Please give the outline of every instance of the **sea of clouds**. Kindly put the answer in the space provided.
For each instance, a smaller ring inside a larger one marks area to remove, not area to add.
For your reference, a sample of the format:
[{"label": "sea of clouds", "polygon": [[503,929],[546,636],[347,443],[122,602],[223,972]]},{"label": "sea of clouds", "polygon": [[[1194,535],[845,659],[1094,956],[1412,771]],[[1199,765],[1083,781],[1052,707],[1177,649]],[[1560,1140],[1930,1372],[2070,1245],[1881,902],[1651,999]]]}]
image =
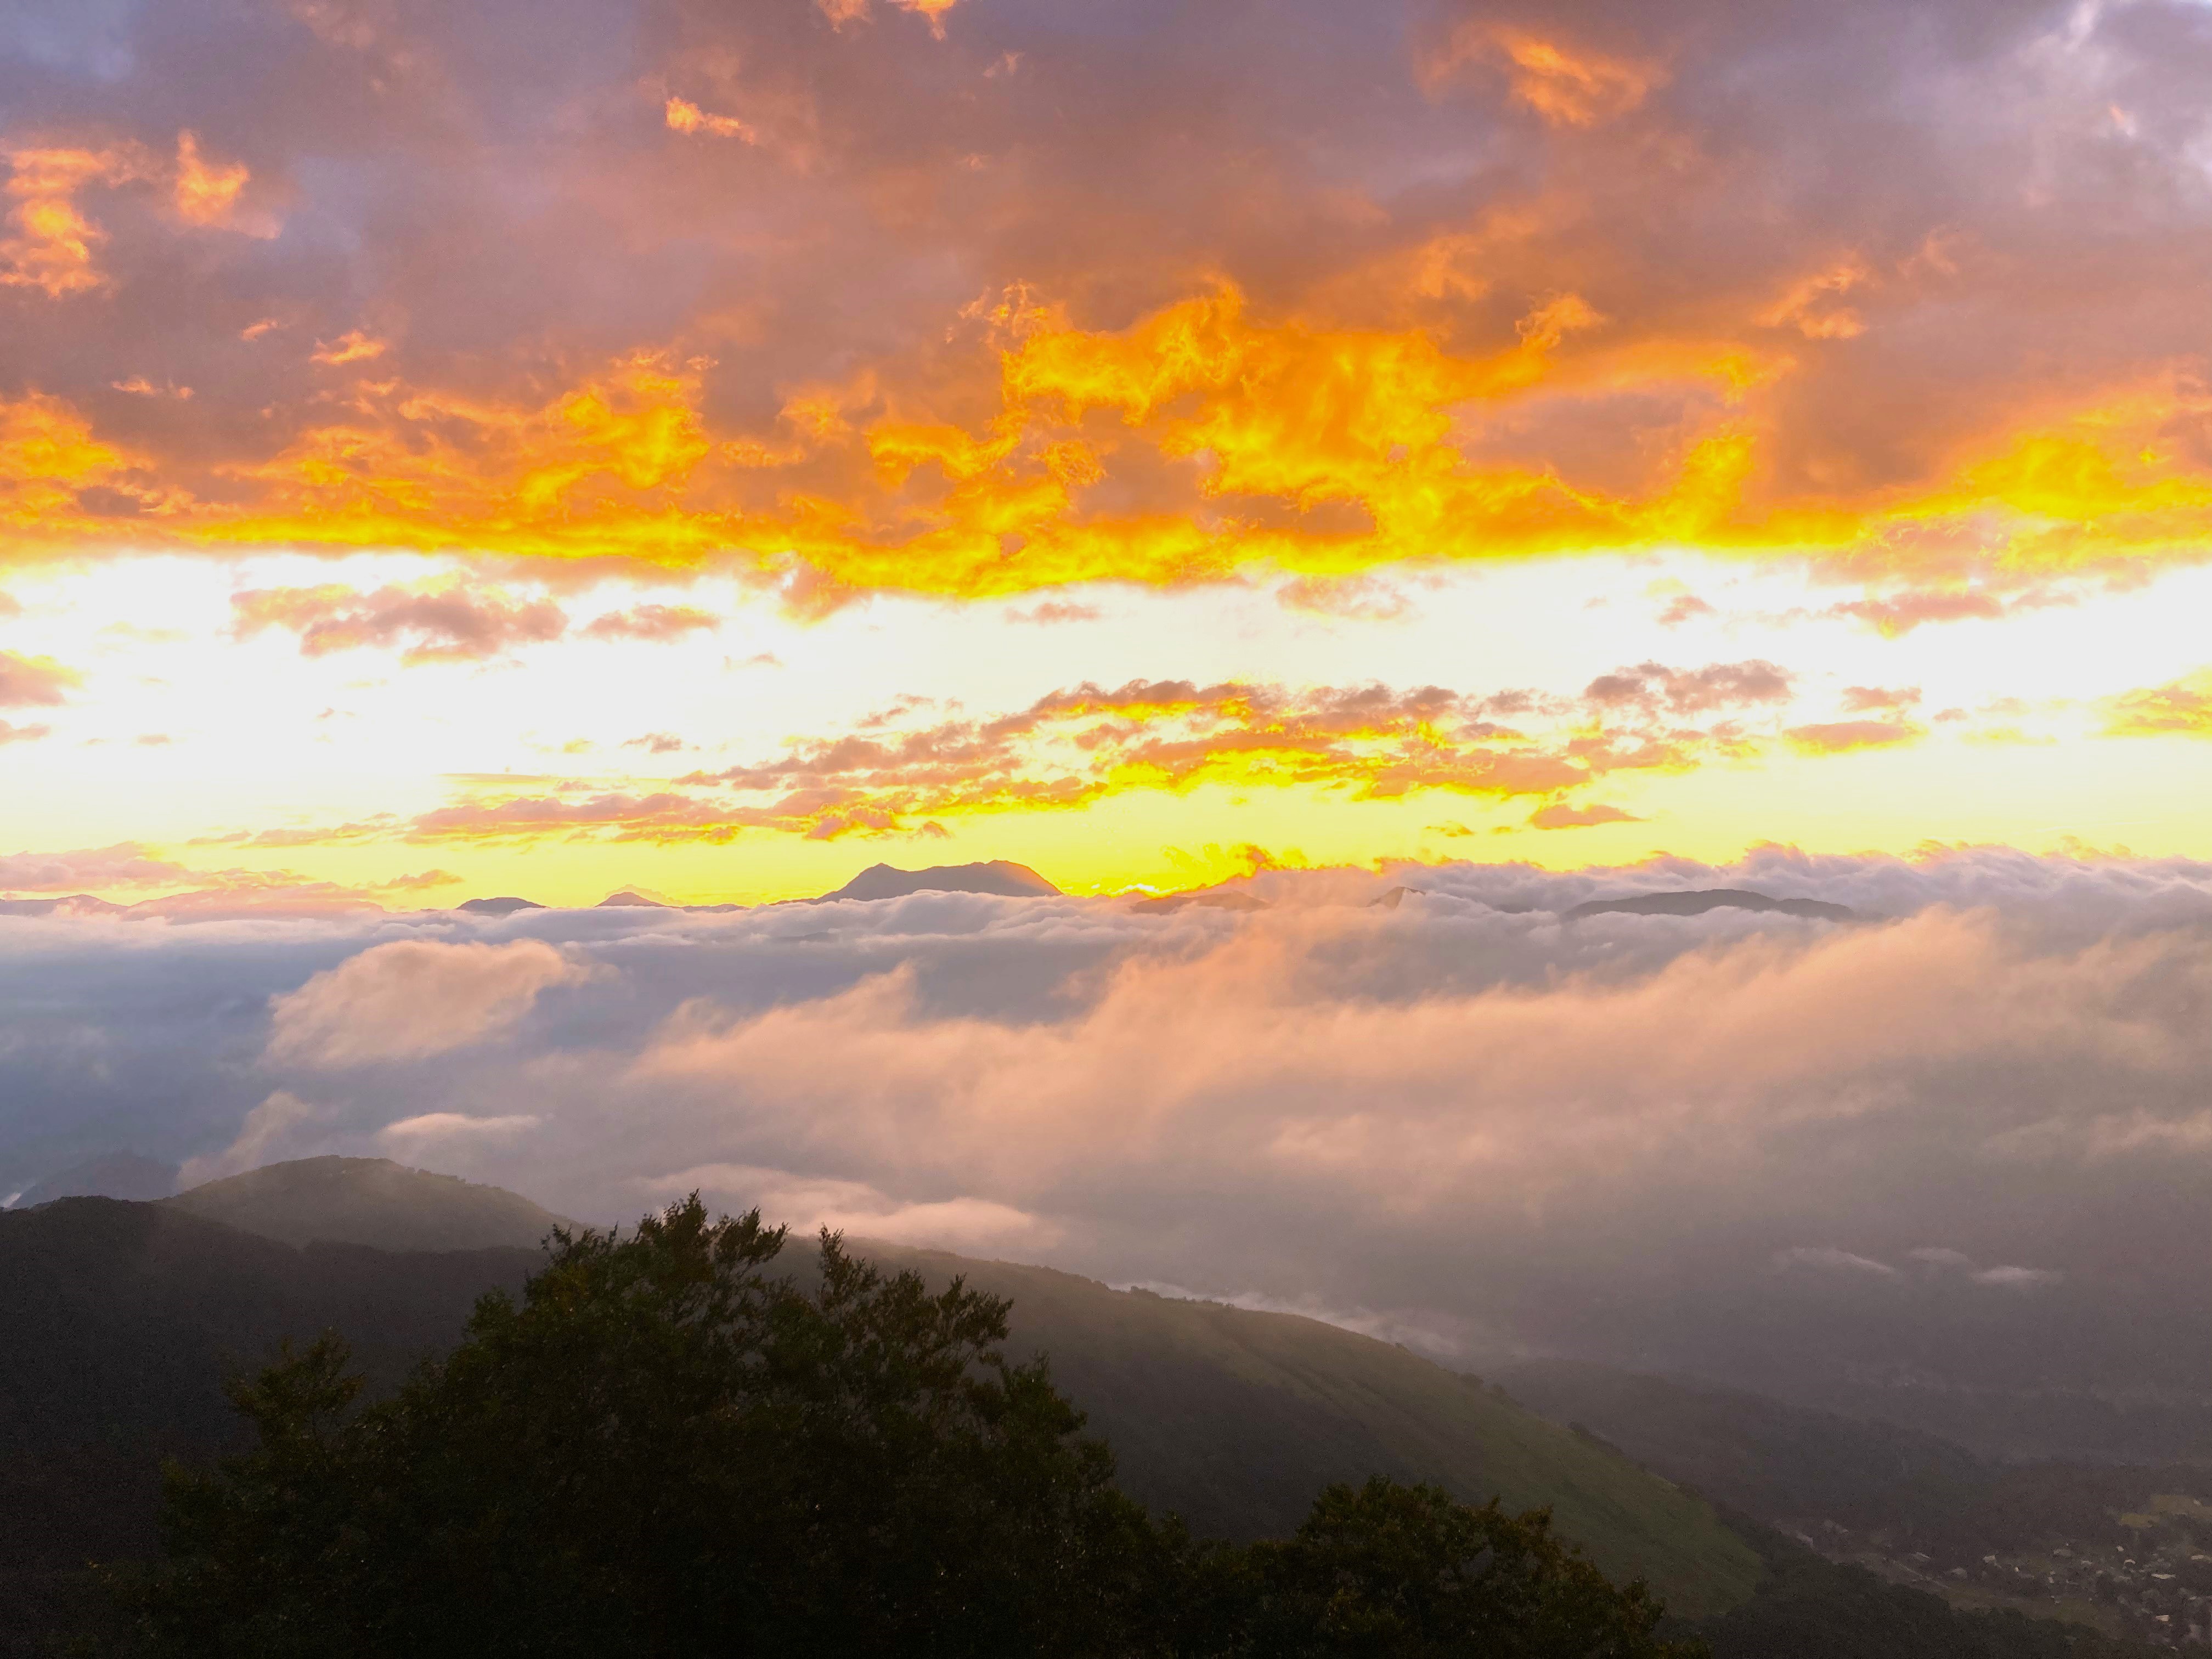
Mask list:
[{"label": "sea of clouds", "polygon": [[[2118,1411],[2194,1413],[2212,1367],[2212,864],[2040,858],[1998,848],[1826,859],[1770,848],[1723,869],[1677,860],[1568,874],[1475,865],[1265,873],[1243,884],[1273,908],[1138,914],[1124,901],[936,895],[719,913],[628,909],[208,922],[0,918],[0,1196],[93,1153],[126,1149],[183,1163],[186,1182],[315,1152],[381,1156],[512,1187],[586,1221],[617,1222],[687,1191],[787,1221],[1314,1311],[1474,1363],[1545,1351],[1695,1370],[1814,1397],[1852,1388],[2100,1399]],[[1725,908],[1695,917],[1563,915],[1592,896],[1722,885],[1850,905],[1855,925]]]}]

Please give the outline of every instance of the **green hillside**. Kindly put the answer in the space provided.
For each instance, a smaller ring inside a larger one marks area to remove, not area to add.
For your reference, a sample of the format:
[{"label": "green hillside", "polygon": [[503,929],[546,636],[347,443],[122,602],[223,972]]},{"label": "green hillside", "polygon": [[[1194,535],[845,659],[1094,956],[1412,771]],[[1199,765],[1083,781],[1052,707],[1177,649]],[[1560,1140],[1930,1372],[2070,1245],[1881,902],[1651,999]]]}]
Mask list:
[{"label": "green hillside", "polygon": [[1517,1400],[1554,1421],[1583,1425],[1640,1463],[1735,1509],[1771,1522],[1828,1518],[1856,1528],[1895,1527],[1923,1516],[1953,1516],[1978,1500],[1994,1476],[1992,1467],[1960,1447],[1914,1430],[1803,1407],[1716,1384],[1632,1372],[1583,1362],[1546,1358],[1501,1370],[1498,1380]]},{"label": "green hillside", "polygon": [[1378,1474],[1437,1482],[1474,1503],[1500,1496],[1510,1508],[1552,1507],[1559,1528],[1613,1577],[1645,1577],[1676,1613],[1700,1618],[1747,1601],[1762,1571],[1756,1554],[1700,1500],[1486,1387],[1401,1348],[1309,1319],[1120,1291],[1065,1273],[856,1241],[855,1251],[940,1281],[961,1273],[973,1286],[1012,1300],[1011,1353],[1048,1352],[1058,1385],[1090,1413],[1091,1429],[1115,1447],[1122,1487],[1156,1509],[1179,1511],[1197,1532],[1245,1539],[1290,1532],[1324,1484]]}]

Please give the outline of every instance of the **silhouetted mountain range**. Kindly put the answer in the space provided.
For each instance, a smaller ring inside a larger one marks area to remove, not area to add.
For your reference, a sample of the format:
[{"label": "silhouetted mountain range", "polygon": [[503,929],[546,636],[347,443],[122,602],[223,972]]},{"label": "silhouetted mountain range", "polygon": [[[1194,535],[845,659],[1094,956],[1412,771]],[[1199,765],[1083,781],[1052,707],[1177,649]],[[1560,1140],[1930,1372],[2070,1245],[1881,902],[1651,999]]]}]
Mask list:
[{"label": "silhouetted mountain range", "polygon": [[1714,889],[1644,894],[1613,899],[1595,900],[1576,905],[1565,914],[1569,921],[1602,914],[1620,914],[1682,916],[1701,915],[1717,908],[1738,908],[1759,912],[1773,912],[1802,918],[1836,921],[1857,921],[1857,914],[1848,907],[1827,902],[1801,898],[1778,899],[1750,890]]},{"label": "silhouetted mountain range", "polygon": [[0,915],[31,917],[121,915],[130,908],[88,895],[77,894],[62,896],[21,899],[0,899]]},{"label": "silhouetted mountain range", "polygon": [[807,902],[827,902],[848,900],[869,901],[898,897],[925,891],[968,892],[1014,897],[1058,896],[1061,890],[1028,866],[1003,860],[906,872],[881,863],[865,870],[840,889]]},{"label": "silhouetted mountain range", "polygon": [[1188,907],[1214,908],[1234,911],[1261,911],[1274,908],[1267,901],[1245,891],[1203,890],[1165,895],[1138,901],[1129,907],[1135,912],[1152,914],[1171,913]]},{"label": "silhouetted mountain range", "polygon": [[541,909],[548,907],[524,898],[511,896],[471,899],[454,908],[464,913],[496,916],[503,916],[522,911]]}]

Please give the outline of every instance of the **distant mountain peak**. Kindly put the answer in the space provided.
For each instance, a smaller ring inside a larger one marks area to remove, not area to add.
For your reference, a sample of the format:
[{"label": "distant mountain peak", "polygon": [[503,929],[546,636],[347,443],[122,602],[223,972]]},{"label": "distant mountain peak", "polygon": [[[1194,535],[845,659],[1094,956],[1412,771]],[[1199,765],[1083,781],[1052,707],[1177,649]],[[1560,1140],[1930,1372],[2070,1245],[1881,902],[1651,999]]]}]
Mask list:
[{"label": "distant mountain peak", "polygon": [[26,1209],[62,1198],[86,1196],[140,1201],[165,1198],[175,1191],[178,1166],[130,1152],[115,1152],[96,1156],[40,1181],[18,1196],[14,1207]]},{"label": "distant mountain peak", "polygon": [[867,868],[837,890],[808,902],[871,901],[903,896],[923,891],[968,892],[1012,897],[1059,896],[1061,890],[1029,866],[1006,860],[906,871],[881,863]]},{"label": "distant mountain peak", "polygon": [[[461,912],[495,916],[502,916],[526,910],[542,909],[547,908],[540,903],[517,896],[508,896],[471,899],[455,907]],[[611,899],[605,902],[611,903],[617,901]]]},{"label": "distant mountain peak", "polygon": [[603,898],[595,908],[675,908],[660,900],[649,897],[631,890],[624,890]]},{"label": "distant mountain peak", "polygon": [[57,897],[0,899],[0,915],[31,917],[60,916],[119,915],[131,908],[82,893]]},{"label": "distant mountain peak", "polygon": [[1151,914],[1170,914],[1190,907],[1244,912],[1273,909],[1272,903],[1246,891],[1208,890],[1168,894],[1139,901],[1130,907],[1135,912]]},{"label": "distant mountain peak", "polygon": [[1801,918],[1837,921],[1857,921],[1857,913],[1848,907],[1827,902],[1804,898],[1778,899],[1753,890],[1725,888],[1649,893],[1613,899],[1595,900],[1577,905],[1565,913],[1568,921],[1603,914],[1619,914],[1682,916],[1701,915],[1716,908],[1739,908],[1757,912],[1773,912]]}]

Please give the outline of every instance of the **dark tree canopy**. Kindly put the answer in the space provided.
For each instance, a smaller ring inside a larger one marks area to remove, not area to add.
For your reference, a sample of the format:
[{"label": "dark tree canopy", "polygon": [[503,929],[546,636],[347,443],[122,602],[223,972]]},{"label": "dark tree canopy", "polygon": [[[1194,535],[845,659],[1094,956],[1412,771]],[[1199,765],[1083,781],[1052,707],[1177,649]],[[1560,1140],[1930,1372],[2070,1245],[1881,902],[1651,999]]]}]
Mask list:
[{"label": "dark tree canopy", "polygon": [[556,1234],[553,1259],[515,1300],[496,1292],[480,1301],[461,1346],[365,1407],[343,1345],[326,1335],[233,1389],[258,1443],[213,1471],[169,1471],[163,1565],[127,1592],[153,1652],[244,1659],[817,1653],[856,1656],[1127,1656],[1664,1659],[1643,1587],[1620,1591],[1552,1536],[1541,1514],[1515,1518],[1384,1480],[1326,1492],[1295,1538],[1244,1549],[1193,1544],[1173,1521],[1160,1526],[1112,1486],[1112,1457],[1053,1386],[1045,1364],[1006,1358],[1006,1304],[954,1284],[933,1294],[915,1273],[884,1276],[823,1235],[817,1275],[805,1285],[768,1272],[785,1239],[757,1216],[710,1220],[696,1196],[641,1223],[634,1237]]},{"label": "dark tree canopy", "polygon": [[1553,1535],[1545,1513],[1507,1516],[1496,1504],[1470,1508],[1433,1486],[1407,1486],[1378,1477],[1360,1488],[1334,1485],[1320,1495],[1310,1516],[1291,1539],[1253,1546],[1249,1567],[1261,1589],[1247,1650],[1290,1659],[1444,1659],[1478,1653],[1488,1659],[1627,1659],[1674,1651],[1655,1638],[1661,1611],[1640,1583],[1616,1590],[1595,1567]]}]

